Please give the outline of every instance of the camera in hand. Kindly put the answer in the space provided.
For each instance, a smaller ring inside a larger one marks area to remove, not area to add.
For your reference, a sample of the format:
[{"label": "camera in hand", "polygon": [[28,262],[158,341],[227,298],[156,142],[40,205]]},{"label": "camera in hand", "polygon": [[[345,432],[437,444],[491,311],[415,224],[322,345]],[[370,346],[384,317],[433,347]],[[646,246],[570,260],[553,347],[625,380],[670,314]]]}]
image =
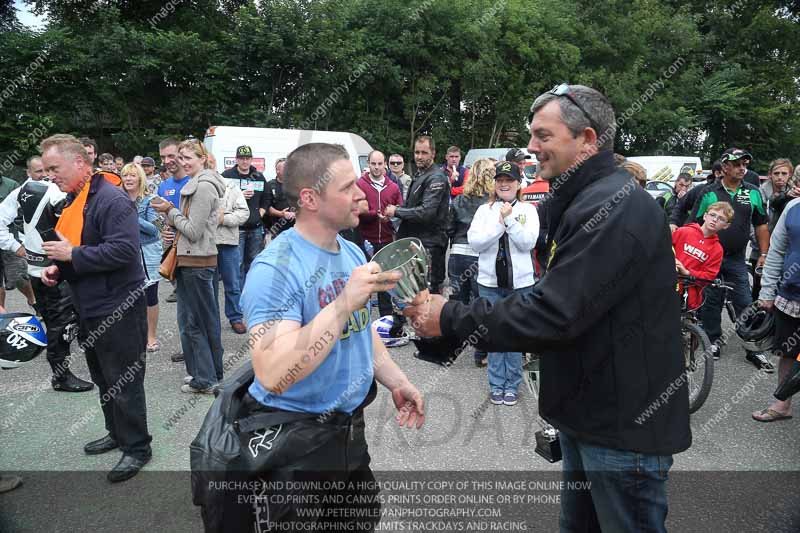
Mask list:
[{"label": "camera in hand", "polygon": [[546,423],[542,430],[535,433],[536,445],[535,452],[551,463],[559,462],[562,458],[562,455],[558,433],[558,430]]}]

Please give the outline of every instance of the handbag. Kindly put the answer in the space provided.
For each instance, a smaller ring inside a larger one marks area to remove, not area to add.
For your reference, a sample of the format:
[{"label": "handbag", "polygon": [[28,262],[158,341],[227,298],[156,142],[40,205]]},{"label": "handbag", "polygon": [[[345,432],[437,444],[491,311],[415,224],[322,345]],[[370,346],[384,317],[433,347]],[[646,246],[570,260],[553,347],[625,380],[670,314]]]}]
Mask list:
[{"label": "handbag", "polygon": [[[175,280],[177,264],[177,244],[181,233],[176,229],[176,231],[172,246],[171,246],[163,253],[159,273],[162,277],[171,282]],[[188,206],[188,201],[184,208],[183,215],[188,218],[189,205]]]}]

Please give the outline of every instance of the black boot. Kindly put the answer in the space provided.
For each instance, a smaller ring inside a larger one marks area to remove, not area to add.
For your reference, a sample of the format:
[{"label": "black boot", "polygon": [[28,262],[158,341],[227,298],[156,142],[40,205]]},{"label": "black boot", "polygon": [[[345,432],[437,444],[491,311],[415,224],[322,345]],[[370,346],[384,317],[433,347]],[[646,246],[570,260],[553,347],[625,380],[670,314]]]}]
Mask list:
[{"label": "black boot", "polygon": [[54,375],[51,381],[52,387],[55,391],[72,392],[83,392],[92,390],[94,386],[92,382],[83,380],[75,376],[69,369],[65,369],[59,376]]}]

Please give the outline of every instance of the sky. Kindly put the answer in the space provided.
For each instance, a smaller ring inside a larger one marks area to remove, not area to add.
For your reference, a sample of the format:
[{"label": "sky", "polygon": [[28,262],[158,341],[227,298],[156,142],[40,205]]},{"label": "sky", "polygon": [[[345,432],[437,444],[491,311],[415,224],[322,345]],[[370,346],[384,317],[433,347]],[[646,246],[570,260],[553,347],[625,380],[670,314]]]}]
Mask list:
[{"label": "sky", "polygon": [[44,25],[44,17],[39,17],[30,12],[29,7],[21,0],[14,0],[14,6],[17,10],[17,18],[22,24],[33,29],[41,29]]}]

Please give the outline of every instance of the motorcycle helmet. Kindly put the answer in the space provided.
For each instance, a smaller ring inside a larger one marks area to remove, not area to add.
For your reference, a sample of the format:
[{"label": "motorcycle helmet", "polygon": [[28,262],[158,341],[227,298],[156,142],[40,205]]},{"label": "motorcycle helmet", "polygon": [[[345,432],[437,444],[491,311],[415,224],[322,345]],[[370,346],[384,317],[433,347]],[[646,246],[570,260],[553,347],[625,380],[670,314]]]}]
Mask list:
[{"label": "motorcycle helmet", "polygon": [[775,329],[774,318],[772,314],[766,310],[751,307],[746,310],[736,322],[735,330],[738,337],[746,350],[757,352],[764,352],[773,350],[775,342]]},{"label": "motorcycle helmet", "polygon": [[394,319],[390,314],[379,318],[375,323],[375,327],[384,345],[388,348],[398,347],[403,346],[409,343],[409,336],[401,329],[401,335],[393,337],[391,333],[394,326]]},{"label": "motorcycle helmet", "polygon": [[37,357],[47,347],[47,341],[45,329],[36,317],[27,313],[6,313],[0,315],[0,368],[5,369],[15,368]]}]

